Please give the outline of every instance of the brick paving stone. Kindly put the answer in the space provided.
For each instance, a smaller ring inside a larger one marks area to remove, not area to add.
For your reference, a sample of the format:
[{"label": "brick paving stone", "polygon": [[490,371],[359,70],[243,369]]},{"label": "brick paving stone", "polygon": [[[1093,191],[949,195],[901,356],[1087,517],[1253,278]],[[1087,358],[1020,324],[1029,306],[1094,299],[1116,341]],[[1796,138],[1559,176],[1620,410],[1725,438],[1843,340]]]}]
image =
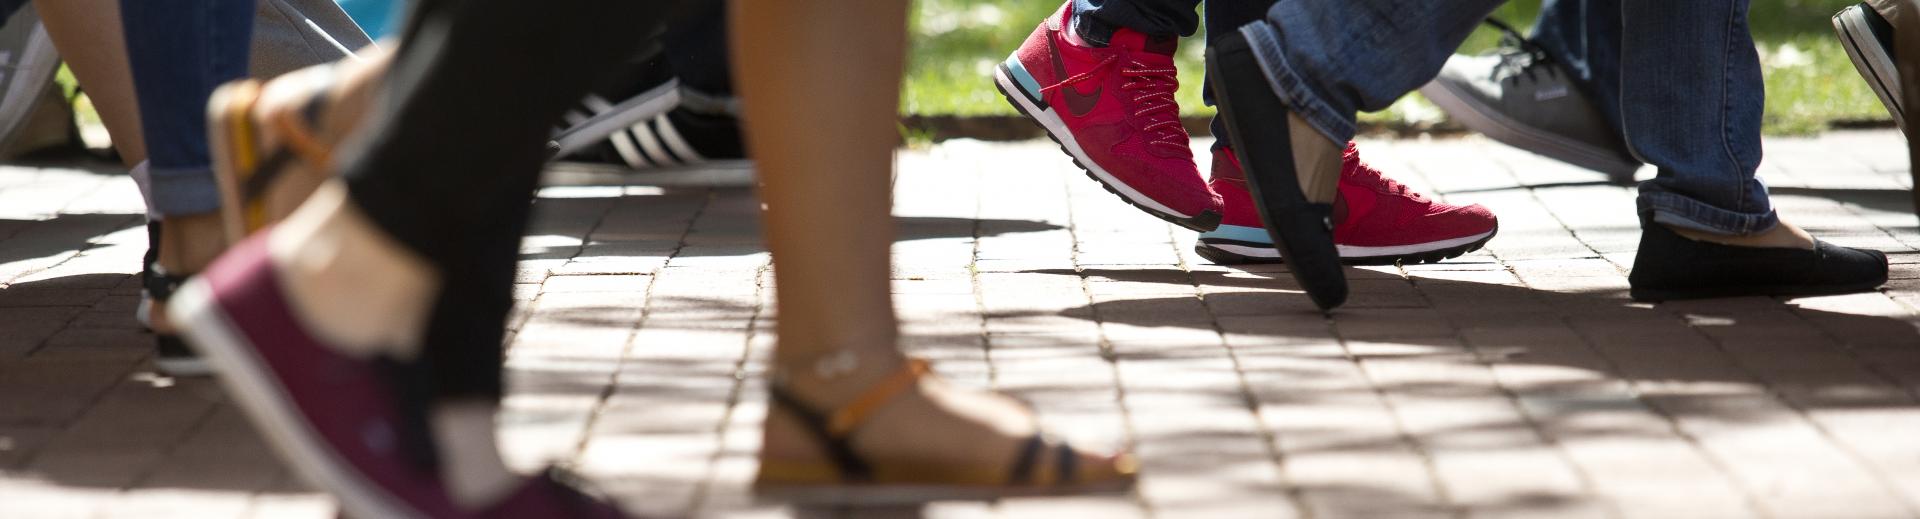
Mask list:
[{"label": "brick paving stone", "polygon": [[[1350,268],[1351,303],[1328,317],[1316,312],[1281,265],[1215,266],[1192,253],[1194,234],[1139,213],[1075,171],[1051,144],[953,141],[898,154],[893,286],[903,345],[957,385],[1001,389],[1032,404],[1043,427],[1086,446],[1130,447],[1145,461],[1141,487],[1126,496],[1009,499],[916,506],[824,509],[755,502],[750,490],[766,403],[762,378],[773,343],[773,278],[750,191],[591,186],[542,189],[516,278],[501,434],[508,463],[526,471],[559,461],[585,473],[636,512],[663,516],[824,517],[1920,517],[1920,335],[1920,231],[1908,209],[1905,142],[1893,131],[1835,131],[1811,138],[1771,139],[1763,170],[1783,214],[1835,243],[1888,250],[1895,280],[1878,292],[1791,300],[1744,298],[1653,305],[1628,302],[1625,292],[1638,236],[1631,187],[1479,138],[1363,142],[1366,160],[1412,187],[1452,203],[1485,203],[1501,217],[1502,233],[1483,251],[1438,264]],[[137,196],[122,178],[70,170],[0,167],[0,511],[6,517],[332,517],[337,507],[292,476],[212,383],[155,376],[147,364],[152,340],[130,316],[139,296],[134,272],[145,246]]]}]

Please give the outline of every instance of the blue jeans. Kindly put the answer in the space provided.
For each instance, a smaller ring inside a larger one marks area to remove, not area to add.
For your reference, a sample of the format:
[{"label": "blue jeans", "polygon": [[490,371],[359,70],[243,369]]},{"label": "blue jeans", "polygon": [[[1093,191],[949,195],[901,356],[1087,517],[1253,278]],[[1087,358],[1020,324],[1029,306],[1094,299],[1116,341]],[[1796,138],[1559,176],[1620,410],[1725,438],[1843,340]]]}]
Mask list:
[{"label": "blue jeans", "polygon": [[[1743,235],[1770,230],[1778,221],[1763,184],[1754,176],[1761,158],[1760,121],[1765,93],[1757,54],[1747,26],[1747,0],[1596,0],[1551,2],[1542,23],[1553,25],[1544,44],[1575,59],[1594,84],[1618,84],[1617,94],[1594,88],[1604,113],[1615,114],[1633,152],[1659,169],[1657,178],[1640,186],[1639,212],[1662,224],[1720,234]],[[1287,0],[1272,5],[1263,23],[1250,24],[1240,29],[1255,46],[1272,89],[1305,120],[1337,143],[1353,138],[1356,112],[1379,110],[1433,78],[1450,55],[1482,19],[1505,0],[1418,1],[1414,0]],[[1618,27],[1618,59],[1594,44],[1610,40],[1607,30]],[[1620,24],[1611,24],[1601,12],[1611,13],[1617,5]],[[1577,57],[1569,49],[1586,51]]]},{"label": "blue jeans", "polygon": [[1200,22],[1195,9],[1201,0],[1072,0],[1076,23],[1092,23],[1108,28],[1126,28],[1152,36],[1187,36],[1193,34]]},{"label": "blue jeans", "polygon": [[220,209],[219,193],[213,177],[207,138],[206,111],[209,96],[218,85],[247,76],[255,3],[251,0],[121,0],[122,22],[148,154],[155,210],[163,215],[188,215],[209,213]]}]

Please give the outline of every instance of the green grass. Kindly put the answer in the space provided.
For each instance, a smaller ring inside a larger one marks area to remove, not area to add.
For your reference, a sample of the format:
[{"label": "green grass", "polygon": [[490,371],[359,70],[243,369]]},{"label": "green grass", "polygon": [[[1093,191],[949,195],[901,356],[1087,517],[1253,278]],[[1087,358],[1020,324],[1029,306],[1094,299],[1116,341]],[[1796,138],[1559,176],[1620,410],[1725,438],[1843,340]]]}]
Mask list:
[{"label": "green grass", "polygon": [[[991,70],[1030,33],[1038,22],[1059,7],[1059,0],[918,0],[914,8],[912,46],[902,100],[903,113],[922,115],[999,115],[1015,113],[991,85]],[[1765,68],[1767,98],[1765,130],[1772,135],[1821,131],[1836,122],[1891,121],[1882,106],[1859,77],[1832,34],[1829,16],[1858,0],[1755,0],[1751,20]],[[1200,102],[1203,45],[1199,36],[1185,39],[1176,60],[1180,68],[1182,87],[1177,96],[1187,115],[1209,116],[1213,111]],[[1437,120],[1440,112],[1415,94],[1384,111],[1360,116],[1363,123],[1392,127]],[[1539,0],[1515,0],[1494,13],[1516,27],[1528,27],[1538,11]],[[1499,38],[1495,31],[1482,27],[1459,50],[1473,54],[1492,48]]]}]

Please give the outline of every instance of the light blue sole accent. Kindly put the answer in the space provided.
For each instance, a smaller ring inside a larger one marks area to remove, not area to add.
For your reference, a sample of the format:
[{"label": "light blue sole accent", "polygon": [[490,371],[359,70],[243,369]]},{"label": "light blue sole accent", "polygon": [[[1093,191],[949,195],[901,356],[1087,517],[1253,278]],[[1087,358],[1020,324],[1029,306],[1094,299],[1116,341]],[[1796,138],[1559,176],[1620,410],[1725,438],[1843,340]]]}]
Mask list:
[{"label": "light blue sole accent", "polygon": [[[1030,99],[1037,100],[1043,99],[1041,92],[1041,87],[1026,69],[1017,56],[1010,56],[1005,62],[1005,66],[1017,84],[1023,89]],[[1043,103],[1037,103],[1044,109],[1047,106]]]},{"label": "light blue sole accent", "polygon": [[1266,244],[1272,244],[1270,236],[1264,228],[1227,225],[1219,225],[1214,231],[1200,233],[1200,239],[1222,239],[1242,242]]}]

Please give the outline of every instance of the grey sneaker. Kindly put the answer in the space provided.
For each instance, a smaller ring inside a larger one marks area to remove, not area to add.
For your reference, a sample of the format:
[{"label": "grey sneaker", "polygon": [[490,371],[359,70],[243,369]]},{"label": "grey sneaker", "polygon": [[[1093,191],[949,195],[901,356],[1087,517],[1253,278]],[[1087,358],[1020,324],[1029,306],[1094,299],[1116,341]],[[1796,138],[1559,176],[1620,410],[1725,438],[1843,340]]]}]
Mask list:
[{"label": "grey sneaker", "polygon": [[28,5],[16,12],[0,29],[0,150],[13,149],[12,142],[24,135],[37,107],[54,83],[54,76],[59,64],[58,54],[32,7]]},{"label": "grey sneaker", "polygon": [[1632,155],[1620,132],[1607,122],[1575,79],[1536,45],[1502,23],[1489,18],[1488,23],[1508,33],[1501,49],[1492,54],[1478,56],[1454,55],[1435,79],[1419,91],[1456,121],[1499,142],[1608,175],[1617,182],[1630,182],[1642,163]]},{"label": "grey sneaker", "polygon": [[1904,129],[1906,123],[1901,105],[1899,75],[1894,61],[1893,28],[1889,22],[1867,4],[1863,3],[1843,9],[1832,17],[1832,23],[1842,46],[1846,51],[1858,71],[1893,116],[1894,120]]}]

